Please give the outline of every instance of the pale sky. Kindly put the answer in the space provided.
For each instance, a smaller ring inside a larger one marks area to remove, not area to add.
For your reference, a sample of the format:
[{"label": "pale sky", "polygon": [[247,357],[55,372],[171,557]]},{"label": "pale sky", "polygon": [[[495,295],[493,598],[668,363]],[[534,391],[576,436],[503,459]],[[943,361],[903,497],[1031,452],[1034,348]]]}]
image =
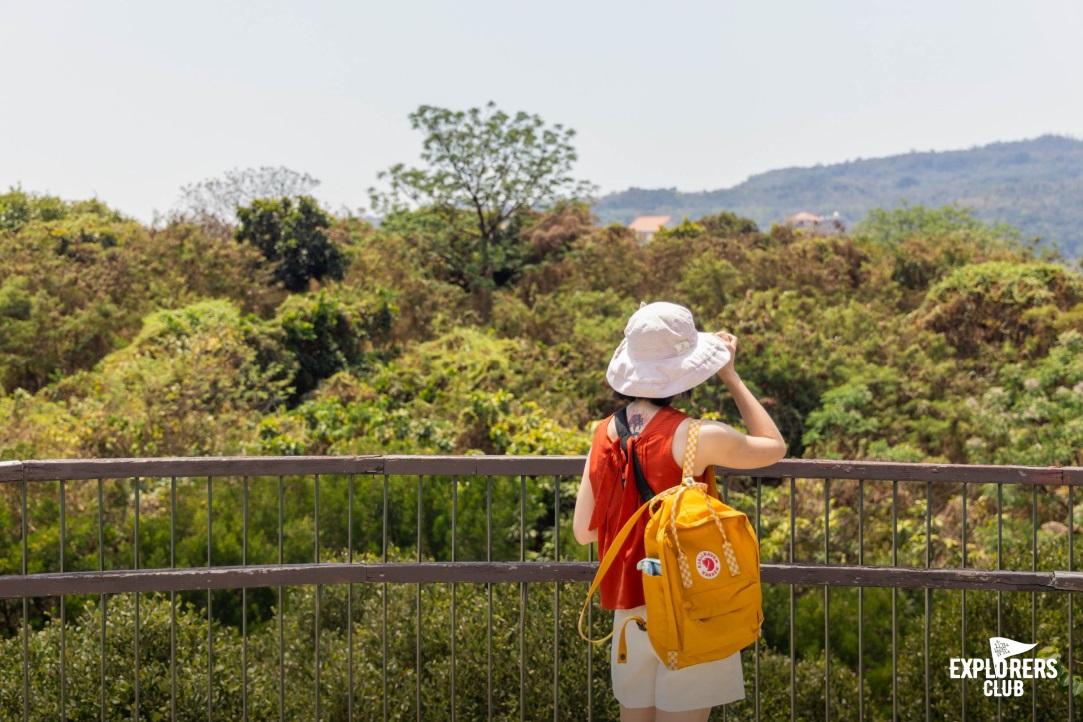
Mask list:
[{"label": "pale sky", "polygon": [[67,2],[0,0],[0,190],[13,185],[74,199],[95,196],[144,221],[176,204],[179,187],[241,166],[284,165],[321,179],[316,195],[331,208],[364,206],[377,172],[396,162],[416,163],[422,136],[409,128],[407,115],[421,103],[463,108],[493,100],[506,111],[526,110],[577,129],[578,175],[609,191],[635,186],[699,190],[726,187],[764,170],[921,150],[954,149],[1054,132],[1083,137],[1083,3],[1078,0],[793,1],[619,2],[550,0],[544,3],[497,1],[268,2]]}]

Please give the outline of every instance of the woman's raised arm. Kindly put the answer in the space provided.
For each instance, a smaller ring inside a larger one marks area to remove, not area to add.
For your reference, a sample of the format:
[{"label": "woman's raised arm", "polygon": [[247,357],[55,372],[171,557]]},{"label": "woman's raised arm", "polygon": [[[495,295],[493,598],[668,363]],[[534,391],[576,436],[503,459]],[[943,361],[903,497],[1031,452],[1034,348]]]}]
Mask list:
[{"label": "woman's raised arm", "polygon": [[758,468],[771,465],[785,457],[786,443],[771,417],[739,377],[734,367],[737,339],[731,334],[719,332],[719,336],[731,348],[731,361],[718,372],[718,376],[726,385],[738,407],[749,433],[745,434],[722,422],[705,420],[701,426],[700,445],[697,451],[697,466],[722,465],[732,468]]}]

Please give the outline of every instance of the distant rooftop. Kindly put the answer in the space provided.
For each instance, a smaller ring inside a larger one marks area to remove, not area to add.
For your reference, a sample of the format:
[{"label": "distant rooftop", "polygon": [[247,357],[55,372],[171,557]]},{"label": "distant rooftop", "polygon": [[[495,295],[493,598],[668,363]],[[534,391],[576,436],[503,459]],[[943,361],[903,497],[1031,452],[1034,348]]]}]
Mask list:
[{"label": "distant rooftop", "polygon": [[824,220],[822,217],[807,211],[801,211],[791,215],[786,219],[786,223],[794,225],[809,224],[819,224]]},{"label": "distant rooftop", "polygon": [[627,226],[632,230],[639,233],[655,233],[671,220],[671,216],[667,215],[660,215],[656,216],[638,216]]}]

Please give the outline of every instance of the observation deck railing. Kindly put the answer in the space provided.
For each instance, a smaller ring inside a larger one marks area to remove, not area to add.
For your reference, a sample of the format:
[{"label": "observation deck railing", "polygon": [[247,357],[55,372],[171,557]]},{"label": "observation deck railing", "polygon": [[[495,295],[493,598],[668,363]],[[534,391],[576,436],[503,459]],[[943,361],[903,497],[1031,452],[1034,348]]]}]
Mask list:
[{"label": "observation deck railing", "polygon": [[[264,589],[281,612],[285,588],[314,586],[311,683],[315,718],[432,718],[438,710],[423,708],[423,688],[438,684],[450,691],[444,717],[455,719],[457,694],[484,694],[489,717],[588,719],[604,717],[602,691],[608,689],[607,650],[592,650],[574,632],[574,616],[596,567],[592,546],[580,546],[571,535],[571,510],[585,459],[580,456],[293,456],[0,461],[0,504],[6,504],[17,568],[0,569],[0,602],[15,610],[9,636],[21,635],[22,705],[2,711],[4,719],[34,719],[43,695],[54,695],[62,717],[72,704],[65,597],[86,599],[100,608],[100,719],[115,691],[115,671],[105,667],[109,601],[113,595],[134,595],[132,675],[125,688],[134,719],[140,717],[141,666],[168,669],[169,713],[177,715],[177,665],[206,665],[206,719],[215,718],[214,590],[240,590],[241,717],[249,719],[249,590]],[[899,624],[918,625],[916,616],[899,619],[900,594],[912,595],[906,609],[921,611],[921,658],[904,661],[923,668],[924,689],[904,689],[907,697],[921,697],[921,718],[937,719],[930,676],[948,673],[929,660],[934,594],[961,594],[960,644],[949,656],[985,656],[983,639],[967,639],[967,593],[996,593],[996,632],[1002,634],[1002,596],[1030,592],[1030,629],[1006,630],[1038,642],[1038,597],[1062,599],[1067,631],[1061,673],[1073,681],[1054,698],[1031,691],[1028,716],[1075,714],[1073,592],[1083,591],[1083,573],[1075,571],[1075,486],[1083,484],[1083,468],[949,465],[785,459],[769,467],[746,470],[717,467],[720,490],[727,501],[747,513],[763,543],[762,577],[765,584],[765,638],[742,653],[752,679],[746,678],[746,699],[721,711],[732,718],[769,719],[761,692],[761,653],[768,644],[789,653],[788,716],[796,720],[812,714],[798,702],[798,608],[821,587],[823,627],[814,647],[823,654],[822,706],[813,717],[871,719],[877,703],[897,717],[899,704]],[[388,679],[388,587],[415,585],[414,700],[409,713],[389,704],[389,694],[403,694],[399,678]],[[355,590],[360,584],[380,587],[381,698],[361,699],[355,692]],[[456,588],[460,584],[485,585],[486,679],[456,679]],[[553,586],[551,701],[527,703],[526,680],[539,672],[527,662],[528,586]],[[321,682],[321,634],[331,633],[322,616],[325,588],[346,586],[346,708],[332,714],[327,698],[340,694]],[[517,585],[518,693],[502,689],[494,710],[494,630],[505,645],[509,630],[493,627],[493,587]],[[433,679],[422,656],[422,587],[450,584],[448,673]],[[891,702],[873,701],[865,676],[871,646],[882,646],[887,618],[869,619],[864,607],[868,588],[890,589],[890,681],[878,681]],[[177,659],[177,597],[205,592],[206,659]],[[140,595],[169,595],[172,625],[167,663],[141,647]],[[56,677],[48,691],[32,678],[29,638],[48,618],[59,619]],[[856,635],[856,696],[843,711],[832,691],[833,639]],[[192,548],[192,538],[177,539],[178,509],[205,509],[205,565],[178,567],[179,542]],[[569,696],[562,664],[573,636],[586,665],[582,696]],[[278,613],[278,716],[288,720],[283,622]],[[263,559],[253,554],[252,498],[261,498],[264,538]],[[1063,525],[1063,551],[1040,559],[1038,533],[1044,525],[1057,538]],[[295,504],[299,488],[310,515],[302,528],[284,516],[287,491]],[[856,619],[832,616],[831,597],[856,592]],[[239,505],[240,529],[229,530],[236,542],[224,540],[216,516]],[[289,559],[288,540],[311,533],[311,560]],[[401,530],[410,512],[391,499],[416,502],[412,555]],[[955,682],[958,711],[967,715],[967,695],[979,694],[978,682]],[[1012,521],[1012,555],[1030,564],[1005,565],[1004,520]],[[481,520],[467,528],[475,558],[463,559],[463,511]],[[140,529],[152,517],[163,527],[168,516],[168,541]],[[106,492],[126,509],[118,533]],[[97,564],[87,569],[86,544],[97,544]],[[74,514],[83,521],[78,541],[67,529]],[[494,531],[494,488],[503,510]],[[472,488],[469,510],[460,503],[460,491]],[[1019,550],[1020,528],[1029,537],[1025,553]],[[56,527],[33,518],[38,508]],[[766,595],[770,587],[784,588],[786,594]],[[591,622],[601,619],[595,601]],[[881,637],[868,638],[870,623]]]}]

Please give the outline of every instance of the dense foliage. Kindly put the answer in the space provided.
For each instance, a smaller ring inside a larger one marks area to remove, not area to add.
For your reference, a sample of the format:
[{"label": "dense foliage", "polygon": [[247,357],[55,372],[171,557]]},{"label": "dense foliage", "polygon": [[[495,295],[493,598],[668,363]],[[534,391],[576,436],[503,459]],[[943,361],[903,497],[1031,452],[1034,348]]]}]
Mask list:
[{"label": "dense foliage", "polygon": [[[1047,465],[1083,464],[1083,281],[1079,273],[954,209],[878,212],[854,235],[812,236],[723,213],[681,223],[640,246],[623,226],[598,226],[588,207],[572,202],[516,212],[498,264],[493,258],[492,319],[482,324],[472,299],[471,221],[439,208],[401,209],[379,227],[304,207],[304,199],[255,201],[237,228],[206,218],[147,228],[96,201],[74,202],[14,191],[0,197],[0,459],[257,453],[262,454],[458,453],[580,454],[589,446],[591,424],[616,408],[603,372],[628,316],[644,300],[668,299],[690,306],[704,330],[728,329],[740,339],[736,368],[776,420],[794,457]],[[393,556],[450,559],[452,498],[458,503],[456,559],[486,558],[486,500],[492,499],[493,558],[518,559],[521,532],[527,560],[588,558],[572,540],[569,511],[579,480],[528,479],[521,526],[517,479],[459,479],[403,478],[391,480],[388,534]],[[176,563],[182,567],[207,564],[207,498],[213,509],[213,564],[276,561],[278,490],[274,479],[252,479],[245,497],[241,479],[178,479],[175,522],[170,479],[103,480],[104,566],[132,566],[136,484],[139,490],[140,566],[168,566],[170,524],[177,526]],[[319,546],[326,559],[382,552],[382,488],[372,480],[349,479],[322,478]],[[1065,568],[1068,500],[1059,488],[1033,492],[1041,528],[1031,528],[1030,491],[1008,486],[1005,491],[1005,565],[1029,569],[1029,535],[1036,535],[1042,568]],[[250,717],[276,714],[278,600],[273,590],[252,590],[247,601]],[[69,714],[81,720],[97,709],[99,615],[95,598],[67,600]],[[464,720],[483,714],[486,597],[470,585],[459,585],[457,699]],[[797,590],[798,701],[810,719],[821,712],[824,653],[821,589]],[[240,709],[240,593],[214,596],[215,704],[224,718]],[[144,711],[168,709],[169,601],[142,596],[141,701]],[[423,593],[424,710],[447,710],[449,589],[436,585]],[[551,716],[552,590],[531,587],[526,637],[530,717]],[[354,588],[355,702],[367,712],[379,711],[379,588]],[[308,711],[313,701],[311,590],[290,590],[286,605],[288,704]],[[788,591],[771,587],[761,669],[765,719],[788,710]],[[844,589],[831,595],[833,717],[849,715],[856,693],[856,593]],[[56,717],[56,600],[29,601],[33,708],[45,718]],[[390,590],[392,714],[413,714],[414,588]],[[884,641],[890,592],[866,592],[865,686],[872,719],[890,713],[890,652]],[[345,705],[345,588],[324,590],[322,703],[336,719]],[[494,705],[513,716],[518,693],[518,588],[495,586],[498,642]],[[67,483],[66,569],[98,568],[97,483]],[[132,704],[130,597],[109,600],[107,704],[119,717]],[[59,483],[30,484],[29,571],[59,569]],[[586,651],[573,631],[582,588],[566,584],[561,591],[560,685],[563,710],[585,704]],[[285,479],[283,559],[311,561],[315,479]],[[21,706],[21,603],[0,603],[0,705],[7,713]],[[960,487],[947,485],[929,498],[934,565],[959,565]],[[969,565],[995,567],[995,490],[973,484],[968,491]],[[816,481],[799,480],[796,559],[816,560],[823,549],[823,495]],[[866,488],[865,562],[889,564],[891,488],[888,481]],[[899,489],[900,563],[923,564],[925,497],[922,484]],[[786,560],[789,535],[787,489],[773,482],[762,489],[764,559]],[[832,486],[832,561],[856,561],[856,483]],[[0,487],[0,572],[21,569],[19,484]],[[205,637],[206,594],[180,594],[177,643],[181,658],[199,660]],[[682,402],[685,411],[742,425],[719,383],[708,382]],[[937,592],[932,633],[945,657],[958,637],[958,594]],[[922,596],[900,592],[900,654],[920,654]],[[187,719],[205,710],[205,669],[181,664],[177,681]],[[1038,605],[1042,643],[1064,655],[1062,608]],[[604,657],[594,657],[595,703],[599,719],[613,714]],[[936,672],[936,705],[951,716],[956,686]],[[969,600],[974,630],[996,619],[991,600]],[[1029,623],[1029,600],[1011,598],[1008,619],[1021,630]],[[339,270],[315,272],[308,250],[317,247]],[[920,664],[899,671],[910,693],[921,688]],[[900,699],[909,719],[921,717],[920,694]],[[755,504],[747,479],[732,491],[746,509]],[[247,543],[241,536],[244,497],[251,510]],[[977,719],[987,702],[975,691],[969,702]]]}]

